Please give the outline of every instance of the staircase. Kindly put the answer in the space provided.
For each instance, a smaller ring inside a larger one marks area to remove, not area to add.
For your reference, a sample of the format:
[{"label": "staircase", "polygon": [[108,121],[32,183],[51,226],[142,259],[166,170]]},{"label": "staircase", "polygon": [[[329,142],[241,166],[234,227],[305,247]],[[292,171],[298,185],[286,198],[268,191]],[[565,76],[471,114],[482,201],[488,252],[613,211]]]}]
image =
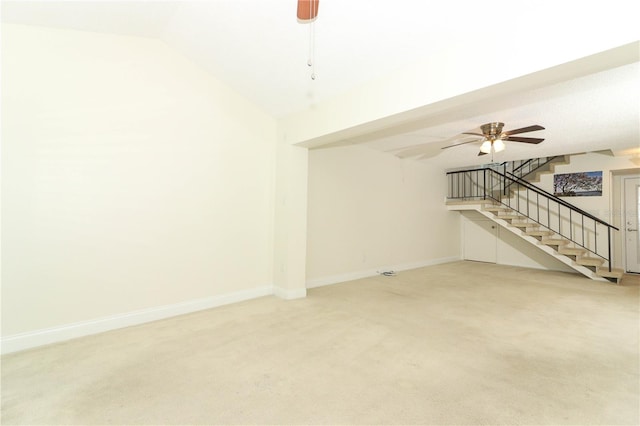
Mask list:
[{"label": "staircase", "polygon": [[541,174],[552,173],[556,164],[568,164],[567,158],[561,157],[527,160],[515,163],[467,170],[451,171],[447,173],[448,181],[447,209],[456,211],[474,210],[590,279],[619,283],[623,275],[623,270],[611,268],[612,232],[619,230],[607,223],[532,184],[531,181],[538,181]]}]

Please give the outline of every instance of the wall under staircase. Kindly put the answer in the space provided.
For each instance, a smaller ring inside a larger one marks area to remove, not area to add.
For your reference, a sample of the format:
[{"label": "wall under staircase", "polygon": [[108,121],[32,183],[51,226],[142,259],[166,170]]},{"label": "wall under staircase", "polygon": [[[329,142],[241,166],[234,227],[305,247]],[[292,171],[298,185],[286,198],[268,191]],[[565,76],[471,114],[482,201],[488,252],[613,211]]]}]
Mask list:
[{"label": "wall under staircase", "polygon": [[449,183],[447,209],[457,211],[474,211],[531,245],[575,271],[593,280],[619,282],[623,274],[622,270],[611,268],[611,233],[618,229],[535,186],[532,182],[537,182],[542,175],[554,172],[556,165],[566,165],[569,161],[569,157],[561,156],[553,158],[528,160],[515,163],[477,169],[448,172]]}]

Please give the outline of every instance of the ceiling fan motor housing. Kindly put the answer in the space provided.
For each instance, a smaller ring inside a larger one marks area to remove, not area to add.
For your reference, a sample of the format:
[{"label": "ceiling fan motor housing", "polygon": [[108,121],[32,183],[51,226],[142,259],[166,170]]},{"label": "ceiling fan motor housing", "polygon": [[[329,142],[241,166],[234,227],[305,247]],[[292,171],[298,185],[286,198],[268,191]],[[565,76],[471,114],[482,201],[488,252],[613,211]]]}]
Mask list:
[{"label": "ceiling fan motor housing", "polygon": [[504,123],[500,122],[491,122],[493,123],[488,123],[481,126],[482,133],[490,140],[494,140],[501,135]]}]

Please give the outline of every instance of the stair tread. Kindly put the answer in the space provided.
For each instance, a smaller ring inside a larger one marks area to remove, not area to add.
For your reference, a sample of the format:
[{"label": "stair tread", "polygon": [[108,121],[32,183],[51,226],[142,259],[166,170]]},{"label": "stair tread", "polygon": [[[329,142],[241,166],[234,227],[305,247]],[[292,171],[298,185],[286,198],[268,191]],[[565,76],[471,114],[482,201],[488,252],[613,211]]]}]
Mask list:
[{"label": "stair tread", "polygon": [[507,219],[520,219],[524,217],[524,216],[516,214],[498,214],[497,216],[498,218]]},{"label": "stair tread", "polygon": [[537,227],[541,226],[531,222],[512,222],[511,225],[515,227],[523,228],[539,228]]},{"label": "stair tread", "polygon": [[527,235],[536,236],[543,236],[552,235],[553,233],[553,231],[543,230],[527,230],[529,231],[525,231],[526,236]]},{"label": "stair tread", "polygon": [[602,267],[602,268],[597,269],[596,274],[603,277],[615,278],[619,279],[623,277],[624,273],[625,272],[621,269],[612,268],[610,272],[607,267]]},{"label": "stair tread", "polygon": [[576,254],[585,253],[588,251],[586,250],[581,248],[573,247],[564,247],[559,249],[559,253],[562,254]]},{"label": "stair tread", "polygon": [[600,258],[590,257],[584,256],[580,256],[576,259],[576,263],[582,265],[595,266],[599,266],[603,264],[604,260]]},{"label": "stair tread", "polygon": [[569,244],[569,241],[565,239],[559,238],[544,238],[540,241],[544,244],[549,245],[564,245]]}]

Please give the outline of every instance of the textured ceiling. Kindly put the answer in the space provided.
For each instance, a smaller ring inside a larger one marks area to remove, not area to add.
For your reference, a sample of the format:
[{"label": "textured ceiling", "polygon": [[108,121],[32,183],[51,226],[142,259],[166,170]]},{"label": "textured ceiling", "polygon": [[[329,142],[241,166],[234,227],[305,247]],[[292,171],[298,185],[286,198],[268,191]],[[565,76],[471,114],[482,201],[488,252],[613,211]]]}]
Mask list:
[{"label": "textured ceiling", "polygon": [[544,126],[545,130],[521,135],[546,139],[540,144],[535,146],[507,141],[508,149],[498,155],[501,160],[527,158],[533,146],[537,156],[544,156],[610,149],[616,152],[622,152],[634,147],[640,147],[640,64],[634,63],[595,74],[515,95],[493,99],[489,102],[467,104],[462,108],[451,111],[434,124],[411,124],[415,129],[404,131],[402,125],[389,136],[377,137],[375,133],[360,141],[364,146],[400,155],[408,147],[416,147],[415,151],[427,157],[424,161],[434,161],[449,166],[461,165],[461,158],[467,159],[466,164],[479,164],[487,161],[488,156],[477,158],[480,142],[451,148],[441,149],[457,142],[450,139],[466,131],[478,131],[479,125],[499,120],[505,123],[505,130],[514,129],[536,124]]},{"label": "textured ceiling", "polygon": [[[577,37],[603,49],[603,33],[623,44],[640,39],[634,1],[616,0],[582,3],[541,0],[430,1],[410,0],[322,0],[316,25],[316,80],[312,81],[306,64],[309,44],[308,26],[296,23],[296,0],[212,0],[208,1],[101,1],[2,1],[2,21],[8,22],[159,38],[177,49],[275,117],[282,117],[336,96],[416,62],[443,53],[470,58],[467,72],[472,72],[476,60],[488,61],[498,67],[508,66],[533,51],[544,52],[562,47],[570,48]],[[534,124],[544,125],[546,141],[537,146],[539,155],[561,149],[565,152],[603,149],[604,144],[622,150],[638,144],[639,73],[637,64],[556,85],[483,104],[471,103],[421,127],[370,135],[359,142],[370,148],[386,151],[432,141],[436,146],[442,140],[490,121],[503,121],[508,129]],[[464,155],[474,159],[478,147],[471,145],[439,152],[438,161],[449,163]],[[504,155],[526,156],[524,144],[510,144]]]}]

